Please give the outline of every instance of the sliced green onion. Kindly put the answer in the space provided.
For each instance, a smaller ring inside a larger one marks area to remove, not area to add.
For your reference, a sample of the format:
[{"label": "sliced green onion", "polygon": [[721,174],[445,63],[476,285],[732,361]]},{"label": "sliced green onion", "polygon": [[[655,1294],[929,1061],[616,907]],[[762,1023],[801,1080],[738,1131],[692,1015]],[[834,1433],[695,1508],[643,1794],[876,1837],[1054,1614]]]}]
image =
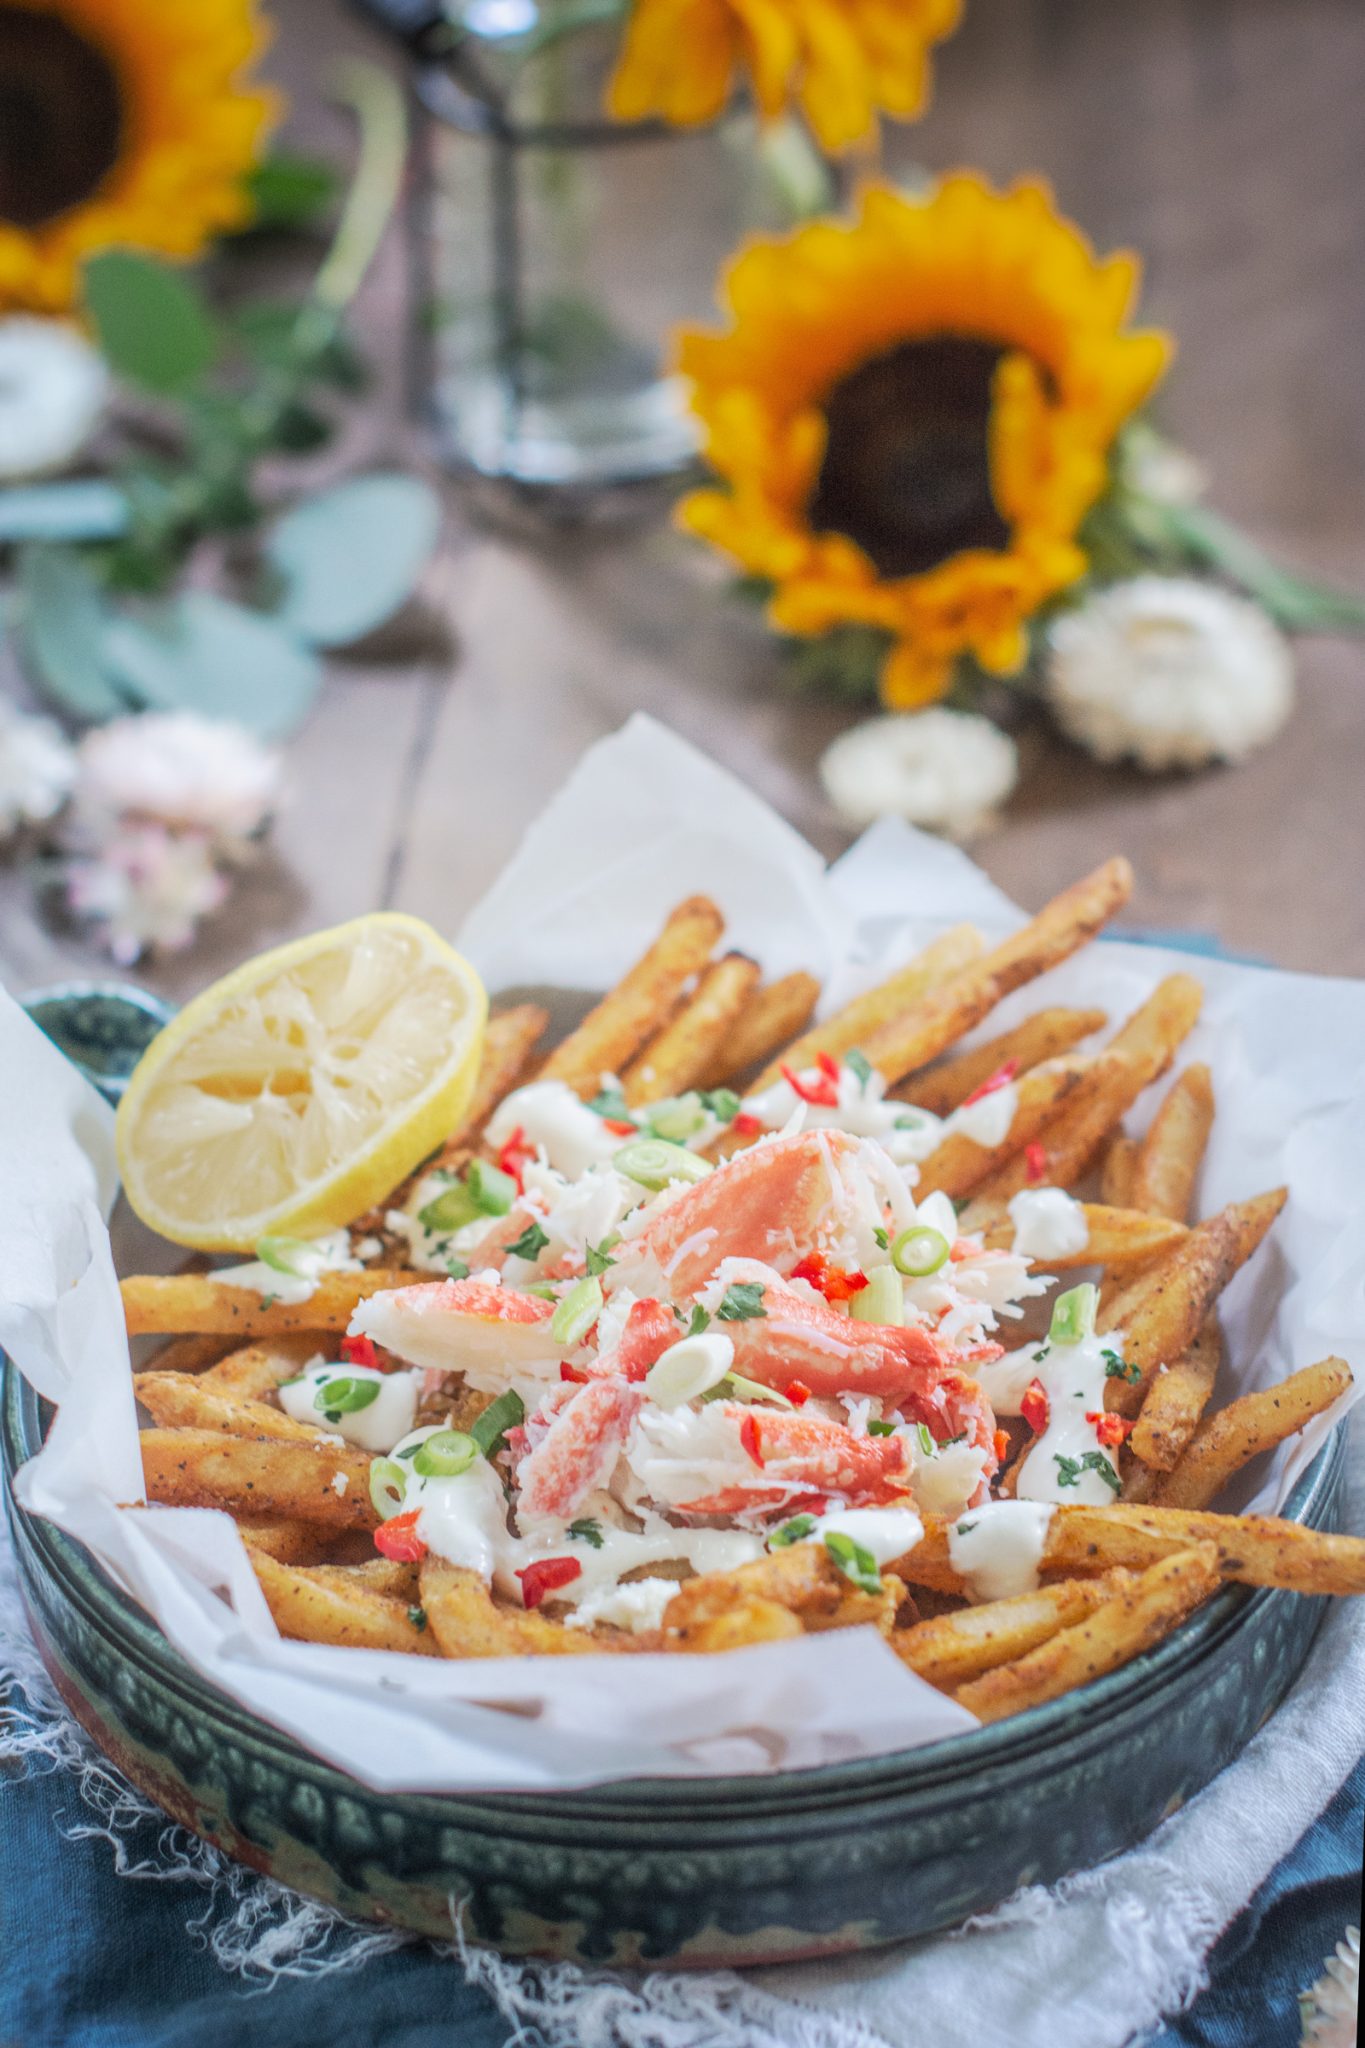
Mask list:
[{"label": "sliced green onion", "polygon": [[882,1589],[880,1572],[873,1554],[842,1531],[829,1531],[824,1538],[825,1546],[835,1564],[845,1577],[861,1589],[872,1594],[880,1594]]},{"label": "sliced green onion", "polygon": [[741,1096],[728,1086],[700,1092],[700,1100],[705,1110],[723,1125],[733,1121],[741,1106]]},{"label": "sliced green onion", "polygon": [[659,1191],[676,1181],[695,1182],[707,1176],[713,1169],[709,1163],[684,1147],[659,1138],[638,1140],[627,1144],[614,1155],[612,1163],[619,1172],[652,1191]]},{"label": "sliced green onion", "polygon": [[455,1182],[426,1204],[418,1213],[418,1222],[429,1232],[449,1232],[462,1228],[487,1213],[480,1208],[463,1182]]},{"label": "sliced green onion", "polygon": [[951,1247],[943,1233],[924,1225],[915,1225],[900,1233],[891,1245],[891,1259],[898,1272],[912,1278],[924,1278],[938,1271],[949,1258]]},{"label": "sliced green onion", "polygon": [[921,1422],[916,1424],[917,1439],[921,1451],[927,1458],[935,1455],[937,1447],[931,1432],[925,1424]]},{"label": "sliced green onion", "polygon": [[764,1401],[788,1410],[793,1410],[796,1404],[785,1394],[742,1375],[731,1372],[726,1378],[725,1391],[732,1397],[747,1401]]},{"label": "sliced green onion", "polygon": [[479,1210],[491,1215],[507,1215],[518,1193],[517,1183],[513,1177],[492,1164],[477,1158],[467,1168],[466,1183],[469,1194]]},{"label": "sliced green onion", "polygon": [[418,1446],[412,1459],[413,1469],[424,1477],[454,1477],[465,1471],[479,1455],[479,1447],[472,1436],[462,1431],[445,1429],[437,1431]]},{"label": "sliced green onion", "polygon": [[496,1398],[471,1425],[469,1433],[481,1454],[490,1459],[501,1446],[505,1432],[521,1424],[525,1417],[524,1403],[515,1390],[508,1390]]},{"label": "sliced green onion", "polygon": [[581,1342],[597,1320],[605,1301],[600,1278],[589,1276],[579,1281],[558,1303],[549,1328],[555,1344],[572,1349]]},{"label": "sliced green onion", "polygon": [[265,1235],[255,1245],[256,1258],[273,1270],[297,1279],[313,1279],[320,1269],[318,1247],[310,1240],[284,1235]]},{"label": "sliced green onion", "polygon": [[560,1299],[559,1292],[555,1285],[548,1283],[536,1283],[518,1290],[558,1305]]},{"label": "sliced green onion", "polygon": [[868,1277],[868,1284],[850,1299],[850,1314],[856,1320],[883,1325],[901,1325],[904,1319],[904,1300],[901,1279],[893,1265],[883,1265],[873,1268]]},{"label": "sliced green onion", "polygon": [[697,1093],[689,1093],[675,1098],[666,1098],[650,1105],[647,1114],[650,1131],[659,1138],[671,1141],[682,1141],[692,1136],[703,1127],[706,1121],[706,1112]]},{"label": "sliced green onion", "polygon": [[684,1338],[663,1352],[646,1374],[645,1389],[648,1396],[661,1409],[672,1410],[705,1395],[725,1381],[734,1355],[733,1343],[721,1332],[709,1336],[699,1333]]},{"label": "sliced green onion", "polygon": [[1054,1304],[1049,1331],[1049,1342],[1060,1345],[1076,1345],[1093,1334],[1098,1300],[1098,1289],[1093,1282],[1084,1282],[1060,1295]]},{"label": "sliced green onion", "polygon": [[812,1533],[816,1527],[816,1518],[809,1514],[801,1514],[774,1529],[767,1539],[768,1549],[775,1550],[789,1547]]},{"label": "sliced green onion", "polygon": [[853,1072],[864,1090],[873,1077],[873,1067],[858,1047],[850,1047],[841,1054],[842,1063]]},{"label": "sliced green onion", "polygon": [[403,1510],[406,1494],[407,1475],[403,1466],[390,1456],[372,1459],[369,1472],[369,1486],[371,1502],[381,1520],[387,1520]]},{"label": "sliced green onion", "polygon": [[330,1415],[337,1415],[358,1412],[372,1405],[379,1398],[380,1380],[341,1377],[324,1381],[317,1388],[314,1407]]}]

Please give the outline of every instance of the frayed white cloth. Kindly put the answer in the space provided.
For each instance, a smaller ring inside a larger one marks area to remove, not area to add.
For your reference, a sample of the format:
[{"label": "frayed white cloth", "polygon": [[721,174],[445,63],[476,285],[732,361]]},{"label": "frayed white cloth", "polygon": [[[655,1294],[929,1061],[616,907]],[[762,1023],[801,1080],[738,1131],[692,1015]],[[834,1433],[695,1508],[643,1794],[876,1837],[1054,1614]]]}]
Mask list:
[{"label": "frayed white cloth", "polygon": [[[953,1933],[862,1956],[738,1975],[585,1971],[573,1966],[515,1962],[467,1945],[456,1925],[449,1955],[491,1996],[509,2023],[509,2043],[535,2040],[550,2048],[920,2048],[1121,2048],[1191,2001],[1204,1984],[1211,1944],[1335,1795],[1365,1748],[1365,1602],[1339,1602],[1329,1614],[1309,1661],[1283,1707],[1215,1783],[1130,1854],[1050,1888],[1031,1887]],[[186,1924],[224,1970],[259,1983],[358,1967],[412,1938],[362,1926],[226,1859],[180,1826],[163,1825],[152,1856],[134,1857],[130,1836],[161,1813],[104,1761],[62,1706],[37,1658],[23,1619],[6,1532],[0,1524],[0,1697],[16,1695],[8,1717],[0,1712],[0,1761],[68,1772],[75,1780],[88,1816],[67,1825],[68,1836],[108,1840],[117,1872],[131,1878],[190,1881],[204,1892],[203,1911]],[[1365,1532],[1365,1416],[1352,1416],[1347,1527]]]}]

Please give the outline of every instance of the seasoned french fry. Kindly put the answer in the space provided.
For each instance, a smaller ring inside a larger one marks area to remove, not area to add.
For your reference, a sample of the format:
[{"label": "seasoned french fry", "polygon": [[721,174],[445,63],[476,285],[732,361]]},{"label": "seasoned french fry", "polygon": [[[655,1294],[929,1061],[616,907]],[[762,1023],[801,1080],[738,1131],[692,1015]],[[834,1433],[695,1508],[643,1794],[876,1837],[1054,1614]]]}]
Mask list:
[{"label": "seasoned french fry", "polygon": [[324,1526],[294,1518],[238,1514],[236,1518],[238,1532],[247,1548],[261,1551],[283,1563],[298,1565],[318,1565],[329,1557],[339,1533]]},{"label": "seasoned french fry", "polygon": [[359,1300],[431,1277],[427,1274],[395,1268],[353,1272],[323,1272],[310,1299],[296,1304],[256,1295],[252,1290],[218,1282],[211,1273],[164,1276],[131,1276],[120,1283],[128,1332],[131,1336],[155,1333],[215,1333],[239,1338],[273,1337],[301,1331],[345,1330]]},{"label": "seasoned french fry", "polygon": [[955,1697],[986,1723],[1054,1698],[1090,1682],[1130,1660],[1166,1636],[1218,1586],[1217,1553],[1212,1545],[1204,1544],[1161,1560],[1086,1618],[1010,1664],[1002,1665],[961,1687]]},{"label": "seasoned french fry", "polygon": [[221,1508],[233,1512],[302,1519],[336,1528],[373,1528],[378,1521],[369,1494],[369,1457],[348,1445],[314,1447],[311,1443],[231,1436],[214,1430],[154,1428],[143,1431],[140,1440],[148,1499],[173,1505]]},{"label": "seasoned french fry", "polygon": [[394,1560],[373,1554],[361,1562],[345,1564],[319,1561],[310,1575],[319,1582],[331,1583],[343,1589],[353,1585],[364,1585],[369,1591],[415,1603],[419,1593],[419,1568],[417,1563]]},{"label": "seasoned french fry", "polygon": [[207,1388],[192,1375],[150,1372],[134,1376],[134,1393],[158,1425],[220,1431],[241,1437],[264,1437],[314,1443],[336,1433],[327,1431],[321,1420],[312,1428],[265,1402]]},{"label": "seasoned french fry", "polygon": [[761,1089],[778,1080],[782,1063],[798,1071],[810,1065],[820,1052],[836,1055],[861,1046],[909,1010],[930,990],[939,988],[982,955],[985,943],[975,927],[964,923],[945,932],[887,980],[853,1000],[833,1016],[816,1025],[786,1047],[779,1060],[774,1059],[753,1085]]},{"label": "seasoned french fry", "polygon": [[1071,1051],[1081,1040],[1102,1028],[1108,1020],[1105,1011],[1052,1008],[1039,1011],[1019,1025],[980,1046],[944,1060],[923,1073],[917,1074],[894,1091],[897,1097],[945,1118],[982,1084],[1010,1064],[1021,1074]]},{"label": "seasoned french fry", "polygon": [[1159,1366],[1182,1356],[1194,1340],[1222,1290],[1258,1247],[1285,1203],[1287,1190],[1281,1188],[1248,1202],[1234,1204],[1195,1228],[1122,1296],[1102,1309],[1097,1322],[1102,1332],[1124,1328],[1123,1353],[1127,1366],[1138,1368],[1138,1379],[1110,1378],[1106,1385],[1106,1408],[1135,1418]]},{"label": "seasoned french fry", "polygon": [[202,1334],[176,1338],[161,1347],[147,1363],[148,1370],[198,1373],[213,1369],[235,1349],[235,1339],[215,1334]]},{"label": "seasoned french fry", "polygon": [[731,1033],[759,978],[758,964],[738,953],[729,953],[704,971],[696,989],[621,1075],[626,1100],[632,1107],[680,1094],[696,1086]]},{"label": "seasoned french fry", "polygon": [[563,1080],[586,1099],[597,1093],[603,1072],[620,1073],[649,1037],[661,1027],[687,983],[705,967],[723,931],[723,917],[714,903],[703,897],[693,897],[678,905],[670,914],[657,941],[549,1057],[542,1069],[542,1078]]},{"label": "seasoned french fry", "polygon": [[750,1593],[736,1596],[734,1604],[692,1623],[665,1647],[685,1652],[696,1653],[721,1652],[744,1647],[760,1642],[794,1637],[805,1633],[801,1617],[778,1601]]},{"label": "seasoned french fry", "polygon": [[1122,907],[1131,893],[1132,873],[1128,862],[1120,857],[1109,861],[1058,896],[1017,933],[891,1020],[861,1044],[863,1053],[891,1086],[930,1062],[978,1024],[1008,994],[1069,957]]},{"label": "seasoned french fry", "polygon": [[1120,1057],[1112,1054],[1089,1055],[1073,1053],[1034,1068],[1018,1084],[1016,1105],[1006,1138],[997,1146],[985,1146],[963,1132],[951,1129],[922,1164],[915,1192],[920,1199],[932,1191],[943,1191],[955,1200],[968,1196],[997,1174],[1002,1163],[1035,1142],[1052,1126],[1067,1104],[1102,1085],[1109,1070],[1122,1064]]},{"label": "seasoned french fry", "polygon": [[890,1646],[921,1677],[942,1689],[951,1689],[999,1665],[1017,1659],[1092,1612],[1128,1584],[1129,1574],[1114,1572],[1092,1578],[1064,1580],[1032,1592],[964,1608],[893,1632]]},{"label": "seasoned french fry", "polygon": [[1107,1205],[1122,1208],[1133,1207],[1132,1192],[1137,1155],[1137,1141],[1118,1131],[1110,1139],[1105,1150],[1101,1172],[1101,1200]]},{"label": "seasoned french fry", "polygon": [[235,1349],[201,1375],[200,1384],[209,1391],[255,1401],[272,1392],[284,1380],[294,1376],[315,1356],[326,1356],[336,1348],[335,1333],[305,1332]]},{"label": "seasoned french fry", "polygon": [[1211,1396],[1221,1362],[1222,1344],[1216,1317],[1209,1317],[1187,1351],[1164,1371],[1159,1371],[1150,1383],[1129,1441],[1129,1449],[1144,1466],[1168,1472],[1175,1466],[1197,1428]]},{"label": "seasoned french fry", "polygon": [[498,1657],[531,1654],[589,1654],[606,1650],[634,1650],[659,1647],[657,1637],[600,1634],[592,1630],[570,1630],[536,1612],[524,1612],[499,1604],[477,1574],[430,1555],[420,1564],[420,1601],[440,1652],[449,1657]]},{"label": "seasoned french fry", "polygon": [[1154,1505],[1195,1509],[1204,1508],[1234,1475],[1260,1453],[1273,1448],[1332,1405],[1352,1385],[1353,1375],[1343,1360],[1331,1357],[1294,1373],[1274,1387],[1241,1396],[1200,1424],[1173,1470],[1167,1473],[1153,1493]]},{"label": "seasoned french fry", "polygon": [[[1086,1244],[1076,1252],[1064,1254],[1049,1253],[1045,1260],[1037,1261],[1053,1272],[1084,1265],[1098,1265],[1108,1268],[1138,1265],[1170,1249],[1188,1234],[1181,1225],[1131,1209],[1088,1203],[1081,1205],[1089,1233]],[[1007,1219],[994,1222],[985,1231],[985,1243],[988,1249],[1012,1249],[1014,1227]]]},{"label": "seasoned french fry", "polygon": [[434,1657],[443,1654],[422,1608],[374,1588],[343,1568],[316,1569],[280,1562],[263,1549],[250,1546],[251,1561],[278,1629],[287,1637],[342,1646],[402,1651]]},{"label": "seasoned french fry", "polygon": [[771,983],[756,987],[697,1085],[707,1088],[736,1083],[802,1032],[808,1024],[820,994],[820,984],[814,976],[799,969]]},{"label": "seasoned french fry", "polygon": [[[896,1578],[884,1576],[880,1594],[866,1593],[845,1577],[822,1544],[796,1544],[728,1572],[708,1574],[684,1581],[664,1612],[664,1629],[669,1639],[690,1650],[700,1646],[697,1633],[724,1616],[774,1603],[797,1615],[806,1630],[812,1632],[870,1622],[889,1634],[904,1589]],[[700,1638],[705,1647],[718,1647],[708,1633]]]},{"label": "seasoned french fry", "polygon": [[1194,1184],[1204,1154],[1214,1114],[1212,1081],[1208,1066],[1198,1062],[1184,1069],[1171,1085],[1139,1149],[1134,1175],[1132,1206],[1181,1222],[1187,1221],[1191,1212]]}]

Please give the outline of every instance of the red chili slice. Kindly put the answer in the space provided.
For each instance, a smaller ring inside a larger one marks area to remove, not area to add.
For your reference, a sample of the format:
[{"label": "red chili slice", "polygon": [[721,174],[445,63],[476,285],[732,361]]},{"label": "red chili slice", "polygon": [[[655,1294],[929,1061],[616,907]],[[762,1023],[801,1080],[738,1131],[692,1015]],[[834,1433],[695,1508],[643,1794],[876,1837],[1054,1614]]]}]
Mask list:
[{"label": "red chili slice", "polygon": [[741,1445],[754,1463],[761,1468],[765,1466],[757,1418],[751,1413],[747,1413],[742,1419],[739,1432]]},{"label": "red chili slice", "polygon": [[1085,1419],[1095,1427],[1097,1439],[1100,1445],[1114,1450],[1123,1444],[1134,1427],[1134,1422],[1115,1413],[1101,1412],[1087,1412]]},{"label": "red chili slice", "polygon": [[380,1553],[393,1561],[416,1562],[426,1555],[427,1545],[416,1532],[420,1510],[410,1510],[381,1523],[374,1533],[374,1545]]},{"label": "red chili slice", "polygon": [[805,1405],[811,1397],[811,1389],[798,1379],[793,1379],[785,1389],[786,1398],[798,1407]]},{"label": "red chili slice", "polygon": [[837,1079],[831,1079],[828,1073],[822,1070],[818,1081],[809,1080],[797,1072],[788,1064],[784,1062],[780,1064],[780,1072],[800,1099],[812,1105],[836,1107],[838,1103]]},{"label": "red chili slice", "polygon": [[1046,1430],[1050,1417],[1050,1403],[1048,1394],[1040,1379],[1036,1377],[1028,1384],[1021,1403],[1021,1416],[1035,1434],[1040,1435]]},{"label": "red chili slice", "polygon": [[366,1335],[347,1336],[342,1339],[339,1353],[343,1361],[355,1365],[372,1369],[384,1370],[389,1368],[382,1364],[372,1339]]},{"label": "red chili slice", "polygon": [[524,1607],[529,1610],[538,1607],[547,1595],[578,1578],[582,1572],[581,1561],[572,1557],[559,1557],[538,1561],[516,1571],[516,1576],[521,1583]]},{"label": "red chili slice", "polygon": [[578,1384],[586,1383],[591,1376],[584,1370],[574,1366],[567,1361],[561,1361],[559,1369],[560,1378],[562,1382]]},{"label": "red chili slice", "polygon": [[1037,1184],[1045,1178],[1048,1163],[1046,1150],[1041,1142],[1035,1141],[1026,1146],[1024,1155],[1026,1175],[1029,1184]]},{"label": "red chili slice", "polygon": [[1009,1433],[1003,1429],[997,1429],[994,1434],[993,1445],[997,1466],[1002,1465],[1009,1453],[1010,1445]]},{"label": "red chili slice", "polygon": [[524,1167],[535,1158],[535,1147],[527,1144],[524,1127],[517,1125],[499,1152],[497,1162],[499,1168],[514,1180],[519,1194],[524,1192]]},{"label": "red chili slice", "polygon": [[860,1271],[834,1267],[821,1253],[813,1252],[804,1257],[793,1269],[790,1277],[808,1282],[831,1304],[840,1303],[850,1300],[867,1286],[867,1276]]},{"label": "red chili slice", "polygon": [[624,1136],[636,1136],[638,1127],[630,1121],[614,1118],[603,1118],[605,1128],[615,1135]]},{"label": "red chili slice", "polygon": [[752,1113],[742,1112],[734,1117],[732,1127],[737,1134],[743,1136],[755,1136],[763,1130],[762,1120]]},{"label": "red chili slice", "polygon": [[1010,1059],[1005,1062],[964,1099],[960,1107],[968,1107],[988,1095],[1008,1085],[1016,1079],[1019,1071],[1019,1063],[1017,1059]]},{"label": "red chili slice", "polygon": [[819,1051],[816,1057],[816,1064],[820,1071],[837,1084],[840,1077],[840,1066],[838,1061],[831,1053],[824,1051]]}]

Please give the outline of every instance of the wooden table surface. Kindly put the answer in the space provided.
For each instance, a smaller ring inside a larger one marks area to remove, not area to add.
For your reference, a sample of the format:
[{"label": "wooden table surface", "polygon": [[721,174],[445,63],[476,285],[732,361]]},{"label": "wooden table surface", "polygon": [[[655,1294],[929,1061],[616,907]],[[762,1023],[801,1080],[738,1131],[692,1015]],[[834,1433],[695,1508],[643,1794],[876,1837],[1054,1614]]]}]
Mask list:
[{"label": "wooden table surface", "polygon": [[[1212,468],[1215,504],[1305,570],[1365,584],[1365,379],[1362,374],[1365,10],[1357,0],[967,0],[965,28],[940,54],[935,108],[897,143],[900,157],[936,168],[975,162],[998,178],[1040,170],[1101,247],[1132,244],[1148,259],[1144,313],[1177,333],[1181,356],[1160,398],[1160,419]],[[145,972],[145,980],[179,997],[244,955],[293,933],[385,903],[455,926],[584,747],[642,706],[727,761],[830,856],[848,843],[815,782],[816,760],[849,711],[792,695],[758,626],[725,602],[721,568],[663,524],[535,542],[481,529],[449,487],[446,537],[430,588],[451,629],[449,647],[401,664],[337,660],[314,714],[289,749],[291,794],[267,855],[191,952]],[[1299,645],[1300,705],[1286,734],[1244,768],[1154,779],[1101,767],[1041,730],[1026,737],[1024,781],[1002,828],[976,850],[994,878],[1028,908],[1113,850],[1128,853],[1139,877],[1131,922],[1214,932],[1227,946],[1299,969],[1365,974],[1365,661],[1360,644],[1315,640]],[[279,0],[280,36],[269,68],[293,93],[295,139],[343,150],[346,125],[320,102],[319,56],[379,45],[335,0]],[[399,354],[404,252],[394,236],[360,300],[358,323],[380,376],[346,449],[355,459],[414,459],[420,446],[401,418]],[[91,948],[40,925],[25,878],[0,871],[0,961],[14,989],[99,968]]]}]

